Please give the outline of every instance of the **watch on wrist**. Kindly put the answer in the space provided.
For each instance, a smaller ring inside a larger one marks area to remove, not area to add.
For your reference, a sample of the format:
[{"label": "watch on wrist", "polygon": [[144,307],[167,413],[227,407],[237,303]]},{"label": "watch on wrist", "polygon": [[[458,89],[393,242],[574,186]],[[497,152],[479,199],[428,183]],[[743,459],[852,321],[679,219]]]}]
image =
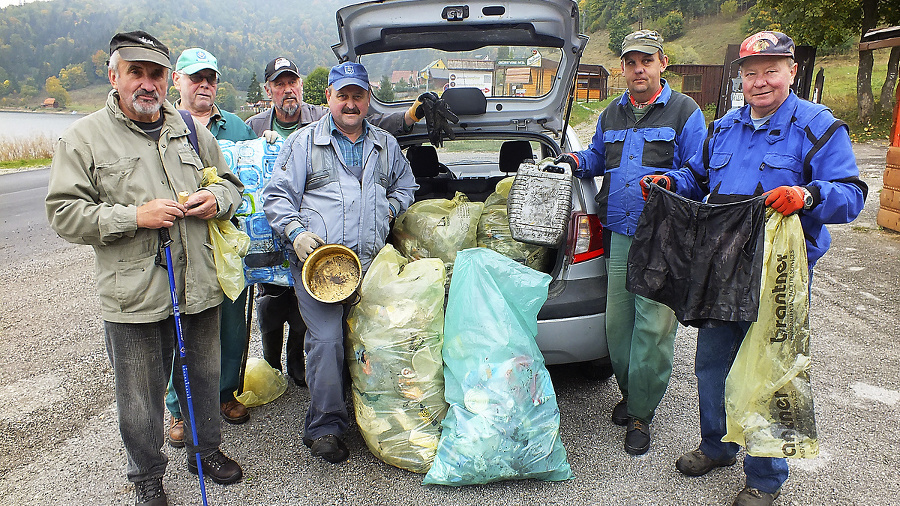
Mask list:
[{"label": "watch on wrist", "polygon": [[812,208],[813,204],[813,197],[810,191],[805,187],[801,187],[802,192],[804,197],[803,200],[803,209],[808,210]]}]

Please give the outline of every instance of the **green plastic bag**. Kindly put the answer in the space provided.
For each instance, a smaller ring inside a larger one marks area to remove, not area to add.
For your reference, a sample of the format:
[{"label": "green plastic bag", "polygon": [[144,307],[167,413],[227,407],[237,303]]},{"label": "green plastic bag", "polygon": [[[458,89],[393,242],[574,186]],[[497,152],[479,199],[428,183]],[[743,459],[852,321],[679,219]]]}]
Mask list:
[{"label": "green plastic bag", "polygon": [[722,441],[737,443],[745,447],[749,455],[760,457],[812,458],[819,454],[812,393],[809,380],[810,359],[809,355],[808,284],[809,274],[805,241],[799,218],[795,215],[786,217],[768,208],[767,215],[759,316],[747,332],[726,380],[725,399],[727,432]]},{"label": "green plastic bag", "polygon": [[[218,279],[221,287],[226,296],[233,301],[239,297],[245,286],[242,259],[247,254],[250,244],[250,239],[247,234],[239,230],[230,220],[218,219],[207,220],[211,242],[213,246],[214,258]],[[217,169],[213,167],[203,168],[201,188],[224,180],[217,175]]]},{"label": "green plastic bag", "polygon": [[287,387],[287,381],[282,372],[273,368],[264,360],[253,357],[248,357],[244,377],[244,390],[239,396],[235,390],[236,399],[247,407],[256,407],[273,401],[285,392]]},{"label": "green plastic bag", "polygon": [[569,479],[572,474],[559,433],[559,410],[554,390],[541,353],[534,339],[537,333],[537,314],[547,297],[550,277],[485,248],[463,250],[458,254],[446,312],[443,355],[446,399],[451,406],[445,419],[435,460],[424,480],[424,484],[462,485],[479,484],[508,479],[535,479],[557,481]]},{"label": "green plastic bag", "polygon": [[390,245],[386,245],[376,256],[367,272],[360,289],[360,300],[349,315],[348,359],[353,387],[353,402],[358,425],[366,443],[372,453],[386,463],[415,472],[424,473],[431,467],[440,437],[440,423],[446,413],[441,353],[444,317],[444,265],[440,259],[425,259],[409,262]]}]

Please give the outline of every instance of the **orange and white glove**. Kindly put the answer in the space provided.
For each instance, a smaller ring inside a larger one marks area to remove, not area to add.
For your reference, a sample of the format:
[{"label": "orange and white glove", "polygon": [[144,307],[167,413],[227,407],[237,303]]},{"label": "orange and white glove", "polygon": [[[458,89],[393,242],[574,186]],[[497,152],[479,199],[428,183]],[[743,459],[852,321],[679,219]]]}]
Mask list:
[{"label": "orange and white glove", "polygon": [[781,186],[764,193],[767,197],[765,201],[765,205],[771,207],[785,216],[788,216],[801,210],[804,206],[804,193],[802,188],[798,186]]}]

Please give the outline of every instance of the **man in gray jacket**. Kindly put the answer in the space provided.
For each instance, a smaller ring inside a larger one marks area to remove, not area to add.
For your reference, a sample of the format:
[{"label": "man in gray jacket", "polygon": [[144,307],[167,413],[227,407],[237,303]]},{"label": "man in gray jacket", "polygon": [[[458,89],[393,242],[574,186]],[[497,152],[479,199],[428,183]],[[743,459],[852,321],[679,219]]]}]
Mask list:
[{"label": "man in gray jacket", "polygon": [[[74,123],[59,139],[51,167],[46,209],[52,228],[67,241],[93,246],[96,257],[96,277],[108,353],[114,372],[119,427],[127,455],[127,478],[135,484],[136,504],[164,505],[168,502],[161,483],[168,459],[161,450],[164,442],[164,399],[176,342],[175,321],[158,228],[170,229],[172,257],[194,407],[198,445],[188,440],[188,469],[197,474],[195,454],[200,454],[205,475],[222,484],[235,482],[243,476],[239,465],[220,451],[219,392],[219,307],[223,299],[209,242],[207,219],[230,219],[241,200],[242,184],[230,171],[214,137],[204,128],[197,128],[199,153],[192,147],[187,126],[178,111],[164,99],[171,65],[167,46],[143,31],[116,34],[111,40],[108,75],[112,88],[104,108]],[[214,165],[224,181],[201,187],[202,168]],[[180,401],[186,400],[184,382],[175,381]],[[180,353],[174,353],[176,369],[182,368]],[[177,199],[181,192],[190,194],[182,204]]]},{"label": "man in gray jacket", "polygon": [[263,209],[275,233],[281,236],[287,246],[295,290],[307,329],[305,344],[307,360],[306,378],[310,393],[310,405],[306,416],[303,441],[312,454],[334,464],[349,458],[349,451],[341,438],[349,423],[344,394],[344,339],[343,328],[348,309],[345,305],[319,302],[307,292],[301,280],[302,264],[315,247],[326,243],[341,244],[351,249],[358,255],[364,272],[384,244],[393,218],[404,212],[414,199],[415,179],[396,139],[387,132],[370,124],[365,118],[369,107],[370,93],[367,70],[359,63],[345,62],[331,68],[326,93],[330,113],[317,122],[289,136],[276,160],[272,177],[263,191]]}]

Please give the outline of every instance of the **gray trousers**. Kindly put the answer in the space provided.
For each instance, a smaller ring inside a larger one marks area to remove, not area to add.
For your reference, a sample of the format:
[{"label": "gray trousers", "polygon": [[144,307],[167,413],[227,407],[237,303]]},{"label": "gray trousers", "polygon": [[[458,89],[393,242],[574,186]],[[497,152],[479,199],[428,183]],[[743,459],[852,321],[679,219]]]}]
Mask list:
[{"label": "gray trousers", "polygon": [[[161,450],[164,443],[164,402],[167,384],[173,369],[174,353],[174,384],[179,400],[186,399],[181,356],[176,350],[177,342],[174,316],[161,321],[144,324],[128,324],[104,322],[108,355],[115,374],[115,389],[119,427],[127,455],[127,476],[130,481],[137,482],[164,475],[168,459]],[[194,447],[190,422],[185,418],[185,442],[189,460],[198,452],[204,458],[217,450],[221,441],[219,405],[220,350],[219,343],[219,306],[193,315],[181,315],[183,337],[199,445]],[[188,415],[188,406],[182,405],[182,413]]]},{"label": "gray trousers", "polygon": [[323,303],[313,298],[304,288],[301,277],[301,267],[291,262],[291,270],[301,314],[307,327],[304,347],[306,352],[306,380],[310,395],[310,403],[305,420],[304,437],[314,440],[328,434],[340,436],[345,433],[349,424],[349,416],[346,406],[345,391],[344,330],[346,317],[349,312],[349,305]]}]

